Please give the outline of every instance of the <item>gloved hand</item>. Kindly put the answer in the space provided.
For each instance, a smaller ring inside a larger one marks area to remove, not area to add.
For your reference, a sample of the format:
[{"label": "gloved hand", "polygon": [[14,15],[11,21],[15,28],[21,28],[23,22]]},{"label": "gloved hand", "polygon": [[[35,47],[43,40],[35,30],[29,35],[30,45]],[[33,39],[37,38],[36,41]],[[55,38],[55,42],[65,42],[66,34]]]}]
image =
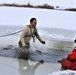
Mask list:
[{"label": "gloved hand", "polygon": [[45,44],[45,41],[42,41],[42,44]]},{"label": "gloved hand", "polygon": [[43,64],[44,64],[44,61],[42,60],[38,61]]}]

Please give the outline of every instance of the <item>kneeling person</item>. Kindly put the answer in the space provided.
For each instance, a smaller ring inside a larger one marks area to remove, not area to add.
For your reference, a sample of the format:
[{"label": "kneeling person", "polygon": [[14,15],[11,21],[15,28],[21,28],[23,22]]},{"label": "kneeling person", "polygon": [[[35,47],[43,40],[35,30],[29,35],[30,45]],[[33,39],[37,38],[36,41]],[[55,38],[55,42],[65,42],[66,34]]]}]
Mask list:
[{"label": "kneeling person", "polygon": [[[60,61],[58,62],[60,62],[62,67],[61,70],[67,70],[65,69],[75,70],[76,72],[76,46],[72,51],[67,57],[68,58],[65,58]],[[74,42],[76,43],[76,39]]]}]

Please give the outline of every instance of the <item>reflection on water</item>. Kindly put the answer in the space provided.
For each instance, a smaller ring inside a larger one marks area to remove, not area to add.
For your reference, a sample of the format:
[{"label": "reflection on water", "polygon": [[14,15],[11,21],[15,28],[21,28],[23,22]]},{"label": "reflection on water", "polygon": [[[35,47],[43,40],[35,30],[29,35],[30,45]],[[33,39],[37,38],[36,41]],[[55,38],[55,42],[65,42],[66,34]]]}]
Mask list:
[{"label": "reflection on water", "polygon": [[12,58],[0,57],[0,61],[1,59],[0,64],[0,75],[35,75],[35,73],[36,69],[43,63],[37,62],[31,62],[30,60],[16,59]]},{"label": "reflection on water", "polygon": [[0,57],[0,75],[48,75],[52,73],[53,72],[61,70],[60,69],[60,64],[52,63],[45,63],[43,64],[39,62],[34,62],[29,60],[27,61],[28,60],[17,59],[4,57]]},{"label": "reflection on water", "polygon": [[36,69],[42,64],[39,62],[37,63],[33,66],[31,66],[27,60],[18,60],[19,62],[19,71],[20,75],[35,75],[35,73]]}]

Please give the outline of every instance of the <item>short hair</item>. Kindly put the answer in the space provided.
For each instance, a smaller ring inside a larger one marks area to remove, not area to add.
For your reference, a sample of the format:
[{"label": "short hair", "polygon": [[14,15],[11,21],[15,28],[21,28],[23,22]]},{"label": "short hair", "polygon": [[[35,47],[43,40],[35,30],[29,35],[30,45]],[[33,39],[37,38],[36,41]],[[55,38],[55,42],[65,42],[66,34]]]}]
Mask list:
[{"label": "short hair", "polygon": [[75,38],[74,43],[76,43],[76,39]]},{"label": "short hair", "polygon": [[38,20],[36,18],[32,18],[31,17],[30,22],[33,22],[33,20]]}]

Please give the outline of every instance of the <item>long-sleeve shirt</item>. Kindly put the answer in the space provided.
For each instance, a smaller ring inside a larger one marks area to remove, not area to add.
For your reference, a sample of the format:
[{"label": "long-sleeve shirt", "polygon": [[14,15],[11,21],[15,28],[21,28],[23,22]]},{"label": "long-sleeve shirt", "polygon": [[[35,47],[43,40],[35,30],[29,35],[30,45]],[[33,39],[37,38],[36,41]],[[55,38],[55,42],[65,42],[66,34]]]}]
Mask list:
[{"label": "long-sleeve shirt", "polygon": [[42,40],[38,32],[36,26],[35,28],[31,28],[31,27],[27,25],[23,30],[23,31],[20,38],[20,44],[21,42],[22,46],[26,46],[24,45],[29,44],[30,40],[31,40],[32,34],[35,34],[39,41],[42,42]]}]

